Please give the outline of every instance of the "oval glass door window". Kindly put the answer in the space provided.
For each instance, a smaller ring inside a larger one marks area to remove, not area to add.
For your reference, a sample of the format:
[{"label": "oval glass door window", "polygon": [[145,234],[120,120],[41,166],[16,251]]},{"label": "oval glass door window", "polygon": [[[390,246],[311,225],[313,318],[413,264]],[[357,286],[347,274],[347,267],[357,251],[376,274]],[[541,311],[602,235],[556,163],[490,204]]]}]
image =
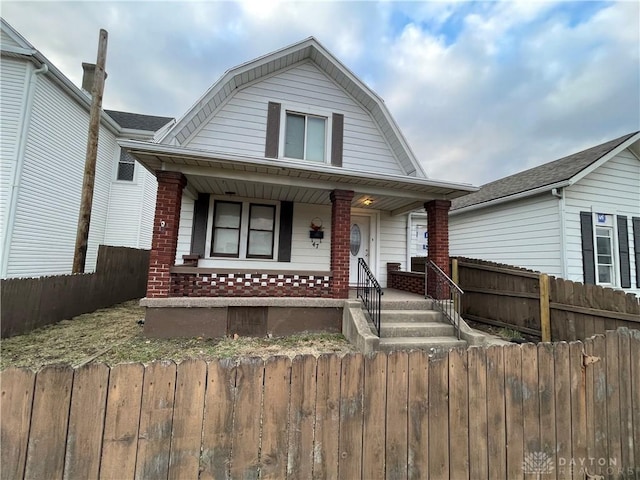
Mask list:
[{"label": "oval glass door window", "polygon": [[353,224],[351,228],[350,237],[350,251],[353,256],[356,256],[360,250],[361,242],[361,232],[360,228],[357,224]]}]

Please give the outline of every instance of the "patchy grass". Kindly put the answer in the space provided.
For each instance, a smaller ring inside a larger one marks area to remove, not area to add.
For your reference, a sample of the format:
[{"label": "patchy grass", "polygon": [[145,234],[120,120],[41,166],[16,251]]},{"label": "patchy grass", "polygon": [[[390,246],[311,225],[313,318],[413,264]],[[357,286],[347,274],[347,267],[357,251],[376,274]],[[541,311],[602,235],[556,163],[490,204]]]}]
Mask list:
[{"label": "patchy grass", "polygon": [[215,339],[194,338],[184,339],[148,339],[143,336],[141,326],[136,322],[144,318],[144,310],[135,300],[63,321],[56,324],[38,329],[30,333],[3,340],[0,345],[0,369],[13,366],[37,369],[49,364],[65,364],[75,366],[92,361],[113,364],[128,362],[150,362],[156,360],[171,360],[178,361],[188,358],[210,359],[249,356],[267,357],[274,355],[294,356],[299,354],[346,353],[356,350],[341,334],[300,334],[287,337],[261,338],[248,337]]}]

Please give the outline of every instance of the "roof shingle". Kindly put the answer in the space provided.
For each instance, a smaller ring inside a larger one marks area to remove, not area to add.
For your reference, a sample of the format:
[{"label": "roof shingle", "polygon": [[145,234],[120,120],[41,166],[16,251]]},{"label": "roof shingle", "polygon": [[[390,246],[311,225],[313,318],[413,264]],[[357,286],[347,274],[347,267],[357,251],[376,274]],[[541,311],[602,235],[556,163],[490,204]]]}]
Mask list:
[{"label": "roof shingle", "polygon": [[103,110],[123,128],[155,132],[174,119],[171,117],[166,117],[146,115],[110,110]]},{"label": "roof shingle", "polygon": [[638,133],[634,132],[602,144],[562,158],[498,180],[483,185],[478,191],[453,200],[451,210],[456,210],[466,207],[490,201],[568,180]]}]

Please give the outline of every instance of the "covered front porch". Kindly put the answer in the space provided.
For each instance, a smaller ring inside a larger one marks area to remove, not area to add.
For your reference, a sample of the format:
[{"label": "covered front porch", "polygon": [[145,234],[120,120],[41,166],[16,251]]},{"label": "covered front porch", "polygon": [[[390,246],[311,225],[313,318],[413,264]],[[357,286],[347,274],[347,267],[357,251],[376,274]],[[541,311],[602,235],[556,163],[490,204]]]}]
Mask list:
[{"label": "covered front porch", "polygon": [[[448,274],[448,214],[450,200],[475,189],[474,187],[408,176],[390,175],[349,170],[337,166],[229,155],[219,155],[167,145],[151,145],[143,142],[127,141],[120,144],[156,175],[158,186],[147,294],[143,303],[147,308],[146,330],[152,332],[154,322],[167,323],[171,305],[174,325],[181,325],[189,316],[191,324],[210,321],[216,324],[206,331],[213,333],[229,333],[233,315],[243,315],[237,308],[211,319],[213,305],[236,307],[240,299],[246,299],[252,308],[265,308],[260,321],[268,333],[287,332],[297,323],[283,312],[296,298],[302,308],[313,308],[311,300],[337,301],[338,310],[348,298],[354,265],[360,257],[366,257],[371,271],[385,288],[388,263],[399,263],[407,268],[408,236],[408,213],[423,208],[428,218],[428,256]],[[361,248],[354,248],[353,216],[367,220],[367,228],[362,230]],[[340,314],[323,316],[326,330],[338,329]],[[235,246],[220,248],[221,239],[235,238]],[[310,311],[297,310],[297,314],[312,318]],[[173,326],[175,333],[191,331]],[[188,310],[197,304],[211,307]],[[275,320],[276,312],[285,320]],[[235,209],[237,220],[229,213]],[[275,328],[286,323],[292,327]],[[194,320],[197,311],[202,320]]]}]

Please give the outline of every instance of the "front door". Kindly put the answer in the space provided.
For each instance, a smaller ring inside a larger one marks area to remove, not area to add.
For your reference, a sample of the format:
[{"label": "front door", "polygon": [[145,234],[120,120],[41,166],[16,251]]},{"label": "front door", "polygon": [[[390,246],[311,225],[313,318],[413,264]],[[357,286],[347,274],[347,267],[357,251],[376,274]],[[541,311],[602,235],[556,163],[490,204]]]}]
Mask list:
[{"label": "front door", "polygon": [[369,249],[371,241],[370,238],[370,217],[366,216],[357,216],[351,215],[350,245],[350,285],[356,285],[358,278],[358,258],[362,257],[369,267],[370,257],[370,253]]}]

